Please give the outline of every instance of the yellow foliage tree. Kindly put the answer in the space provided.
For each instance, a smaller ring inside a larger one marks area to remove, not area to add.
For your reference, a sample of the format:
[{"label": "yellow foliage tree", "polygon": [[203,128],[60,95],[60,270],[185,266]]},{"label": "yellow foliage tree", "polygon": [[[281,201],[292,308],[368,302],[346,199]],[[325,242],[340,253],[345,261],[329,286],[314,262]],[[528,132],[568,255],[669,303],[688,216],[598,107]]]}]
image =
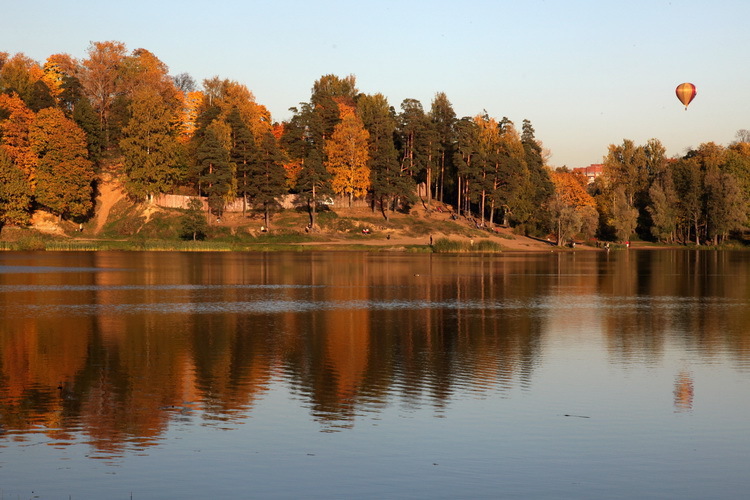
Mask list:
[{"label": "yellow foliage tree", "polygon": [[325,164],[326,168],[332,176],[331,186],[336,194],[348,196],[350,208],[354,197],[360,197],[365,195],[370,186],[370,170],[367,165],[369,157],[368,148],[369,135],[362,122],[354,113],[345,115],[335,128],[330,138],[326,141],[325,150],[327,157]]}]

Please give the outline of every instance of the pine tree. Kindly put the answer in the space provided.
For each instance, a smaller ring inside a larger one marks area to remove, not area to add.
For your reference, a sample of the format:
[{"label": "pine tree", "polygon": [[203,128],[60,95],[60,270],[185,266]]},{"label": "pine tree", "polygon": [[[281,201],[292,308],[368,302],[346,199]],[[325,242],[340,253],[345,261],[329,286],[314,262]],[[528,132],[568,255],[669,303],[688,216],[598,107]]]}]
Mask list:
[{"label": "pine tree", "polygon": [[436,171],[431,174],[431,181],[434,185],[434,194],[441,202],[445,201],[446,191],[455,190],[454,180],[455,176],[455,168],[452,163],[455,140],[455,125],[457,118],[452,106],[445,93],[439,91],[434,98],[429,115],[436,137],[435,161]]},{"label": "pine tree", "polygon": [[333,193],[330,184],[331,176],[326,169],[319,151],[315,148],[310,148],[308,155],[303,162],[299,177],[297,183],[297,188],[300,193],[304,195],[307,202],[308,210],[310,217],[310,229],[315,230],[317,229],[316,213],[317,205],[319,201],[328,197]]},{"label": "pine tree", "polygon": [[394,137],[396,129],[396,122],[392,108],[390,108],[386,99],[382,94],[376,94],[372,96],[365,95],[360,97],[358,101],[358,113],[369,134],[368,146],[369,154],[368,166],[370,170],[373,201],[377,200],[384,217],[388,220],[390,210],[395,210],[402,201],[412,203],[414,199],[414,185],[413,178],[402,173],[398,160],[398,155],[394,143]]},{"label": "pine tree", "polygon": [[243,198],[243,216],[245,215],[247,207],[247,199],[251,192],[251,185],[254,181],[251,177],[253,173],[253,162],[257,160],[258,152],[255,139],[247,125],[243,122],[238,109],[234,108],[227,118],[227,122],[231,128],[232,142],[230,153],[230,159],[235,166],[235,170],[237,189],[237,194]]},{"label": "pine tree", "polygon": [[180,166],[181,160],[180,144],[177,140],[174,125],[175,114],[160,95],[149,89],[144,89],[136,92],[130,105],[131,118],[123,131],[124,138],[119,142],[124,158],[125,172],[127,176],[126,189],[131,196],[142,199],[147,197],[150,202],[156,194],[167,192],[180,178],[181,170]]},{"label": "pine tree", "polygon": [[278,208],[278,198],[283,195],[286,189],[285,184],[285,178],[283,166],[284,162],[284,157],[271,130],[268,130],[262,137],[258,148],[258,152],[249,171],[248,195],[252,200],[254,205],[262,207],[264,216],[265,227],[269,227],[271,211]]},{"label": "pine tree", "polygon": [[209,207],[212,213],[218,217],[222,215],[226,199],[231,191],[232,175],[229,151],[221,139],[226,125],[218,120],[214,120],[202,133],[195,155],[197,179],[200,191],[208,196]]}]

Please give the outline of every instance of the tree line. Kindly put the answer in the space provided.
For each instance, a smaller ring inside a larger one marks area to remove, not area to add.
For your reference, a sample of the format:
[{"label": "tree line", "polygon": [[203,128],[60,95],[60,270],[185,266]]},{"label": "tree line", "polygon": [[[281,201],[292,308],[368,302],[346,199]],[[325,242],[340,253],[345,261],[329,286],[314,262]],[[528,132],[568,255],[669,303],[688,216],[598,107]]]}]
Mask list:
[{"label": "tree line", "polygon": [[220,218],[226,201],[242,198],[244,210],[262,213],[267,227],[282,195],[292,192],[309,208],[310,228],[315,231],[317,206],[334,194],[350,201],[364,199],[387,220],[394,211],[408,211],[418,203],[429,209],[450,204],[456,217],[470,217],[480,228],[505,224],[524,234],[538,236],[554,234],[559,244],[577,237],[626,240],[636,234],[642,238],[670,242],[720,243],[746,227],[750,189],[750,144],[742,133],[729,148],[709,142],[679,158],[667,158],[660,142],[654,138],[641,147],[626,139],[621,145],[610,145],[604,163],[604,174],[593,183],[564,167],[552,171],[546,164],[547,156],[529,120],[523,120],[520,130],[508,118],[494,119],[486,113],[458,118],[446,94],[438,92],[426,110],[417,99],[404,99],[397,111],[382,94],[359,93],[354,76],[325,75],[313,83],[309,100],[292,107],[290,120],[273,123],[269,112],[243,83],[217,77],[204,80],[200,88],[189,74],[170,75],[167,66],[147,49],[128,50],[121,41],[92,42],[83,60],[56,53],[41,64],[23,55],[0,52],[0,224],[27,225],[34,210],[43,209],[65,219],[84,221],[93,215],[97,173],[108,171],[122,177],[127,194],[134,200],[149,201],[162,192],[205,196],[211,213]]}]

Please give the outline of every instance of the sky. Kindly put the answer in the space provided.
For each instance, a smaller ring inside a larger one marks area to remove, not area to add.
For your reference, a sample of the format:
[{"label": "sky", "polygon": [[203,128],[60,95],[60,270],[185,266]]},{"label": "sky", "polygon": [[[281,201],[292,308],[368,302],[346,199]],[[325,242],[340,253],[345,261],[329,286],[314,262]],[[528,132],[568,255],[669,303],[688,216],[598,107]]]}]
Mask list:
[{"label": "sky", "polygon": [[[5,2],[0,17],[0,51],[25,54],[41,63],[50,55],[63,52],[83,60],[92,41],[122,41],[130,51],[144,47],[168,65],[171,75],[187,72],[198,82],[216,76],[245,84],[278,122],[291,118],[289,108],[309,100],[312,84],[324,74],[355,75],[360,92],[383,94],[397,111],[405,98],[418,99],[427,112],[436,93],[445,92],[458,117],[487,113],[496,118],[508,117],[520,130],[523,119],[531,120],[537,138],[551,154],[549,165],[579,167],[603,161],[610,144],[620,145],[626,138],[643,145],[651,138],[659,139],[672,157],[707,142],[730,145],[739,129],[750,129],[750,67],[748,63],[750,3],[745,0],[684,1],[478,0],[338,1],[207,1],[135,0],[123,2],[79,0],[67,3],[39,0],[32,2]],[[696,84],[698,94],[686,112],[675,96],[675,87],[684,81]]]}]

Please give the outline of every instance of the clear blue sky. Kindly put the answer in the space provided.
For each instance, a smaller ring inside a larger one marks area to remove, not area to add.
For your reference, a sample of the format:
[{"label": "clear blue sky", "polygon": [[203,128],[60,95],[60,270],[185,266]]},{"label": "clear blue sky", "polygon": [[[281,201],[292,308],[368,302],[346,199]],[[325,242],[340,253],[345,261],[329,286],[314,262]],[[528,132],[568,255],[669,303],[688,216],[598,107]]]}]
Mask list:
[{"label": "clear blue sky", "polygon": [[[122,2],[81,0],[67,3],[44,0],[33,2],[6,2],[1,12],[0,51],[22,52],[41,63],[51,54],[64,52],[83,59],[91,41],[118,40],[130,49],[146,48],[168,65],[172,74],[187,72],[199,82],[214,75],[244,83],[278,120],[290,118],[288,108],[308,99],[313,82],[324,74],[356,75],[359,91],[384,94],[397,110],[404,98],[416,98],[427,111],[436,92],[445,92],[459,117],[486,112],[499,119],[506,115],[520,127],[523,118],[531,120],[538,138],[552,153],[550,165],[575,167],[601,162],[609,144],[619,144],[626,138],[642,144],[652,137],[661,140],[671,157],[707,141],[729,145],[738,129],[750,129],[750,67],[748,63],[750,4],[747,0],[725,1],[490,1],[330,1],[137,1]],[[688,81],[696,84],[699,94],[686,112],[673,94],[676,85]]]}]

